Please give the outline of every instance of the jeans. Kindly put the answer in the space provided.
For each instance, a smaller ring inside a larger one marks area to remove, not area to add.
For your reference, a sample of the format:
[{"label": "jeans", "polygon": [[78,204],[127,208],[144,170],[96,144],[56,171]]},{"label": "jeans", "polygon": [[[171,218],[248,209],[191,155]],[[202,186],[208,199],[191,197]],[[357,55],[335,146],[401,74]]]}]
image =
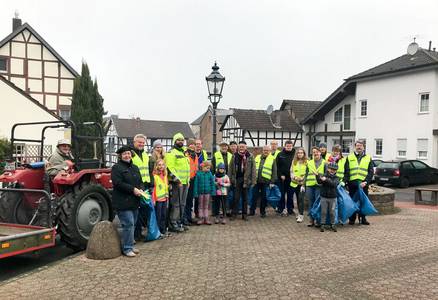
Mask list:
[{"label": "jeans", "polygon": [[242,216],[246,216],[247,214],[248,198],[248,187],[243,187],[244,183],[244,178],[242,177],[238,177],[240,178],[236,178],[236,182],[234,192],[234,196],[232,208],[232,215],[237,215],[238,211],[238,208],[241,196],[242,196]]},{"label": "jeans", "polygon": [[169,202],[169,218],[170,222],[169,227],[175,228],[181,226],[183,221],[183,217],[188,190],[188,185],[184,184],[180,186],[178,184],[172,183],[172,195]]},{"label": "jeans", "polygon": [[[294,206],[293,199],[294,189],[290,186],[291,180],[290,178],[286,178],[285,180],[281,180],[281,179],[276,183],[279,187],[281,194],[281,199],[279,205],[279,212],[282,212],[284,209],[286,204],[288,214],[292,214],[293,212]],[[285,203],[287,200],[287,204]]]},{"label": "jeans", "polygon": [[122,229],[121,238],[122,250],[123,254],[126,254],[134,249],[134,228],[137,220],[138,214],[138,209],[135,210],[129,210],[117,211],[117,215],[120,221]]},{"label": "jeans", "polygon": [[194,200],[193,194],[194,186],[194,178],[192,179],[190,179],[190,185],[187,193],[185,209],[184,210],[184,222],[192,222],[192,216]]},{"label": "jeans", "polygon": [[263,183],[257,183],[255,187],[253,189],[253,199],[252,204],[250,208],[250,212],[253,213],[255,212],[258,200],[259,198],[260,200],[260,215],[265,215],[266,213],[267,200],[266,195],[266,188],[267,190],[269,184]]},{"label": "jeans", "polygon": [[[319,186],[315,185],[316,186],[306,187],[306,196],[309,202],[309,212],[312,207],[314,203],[319,196],[320,194],[320,190]],[[310,221],[314,221],[310,213],[309,214]]]},{"label": "jeans", "polygon": [[164,234],[167,230],[166,222],[167,220],[167,211],[168,201],[162,201],[158,202],[158,200],[155,205],[155,207],[156,217],[160,232]]},{"label": "jeans", "polygon": [[298,209],[299,215],[304,215],[304,201],[305,193],[303,193],[299,190],[301,190],[301,185],[297,185],[299,186],[292,188],[293,192],[296,196]]},{"label": "jeans", "polygon": [[330,224],[333,225],[335,224],[335,214],[336,204],[337,198],[331,198],[321,197],[321,224],[326,224],[327,212],[329,212],[330,218]]}]

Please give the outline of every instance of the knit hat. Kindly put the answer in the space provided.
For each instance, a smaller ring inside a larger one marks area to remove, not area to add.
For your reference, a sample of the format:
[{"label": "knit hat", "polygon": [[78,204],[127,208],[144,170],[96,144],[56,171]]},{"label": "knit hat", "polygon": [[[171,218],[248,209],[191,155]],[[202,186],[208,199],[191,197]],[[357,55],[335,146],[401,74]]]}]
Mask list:
[{"label": "knit hat", "polygon": [[319,142],[319,147],[322,148],[327,148],[327,143],[323,142],[322,142],[320,144]]},{"label": "knit hat", "polygon": [[195,139],[189,138],[187,142],[187,146],[194,145],[195,145],[196,142]]},{"label": "knit hat", "polygon": [[152,145],[154,149],[155,148],[158,146],[162,146],[162,142],[159,140],[155,140]]},{"label": "knit hat", "polygon": [[334,162],[330,162],[327,166],[328,170],[329,169],[337,170],[338,169],[338,165]]},{"label": "knit hat", "polygon": [[223,163],[219,163],[217,167],[219,169],[225,169],[225,164]]},{"label": "knit hat", "polygon": [[185,139],[182,133],[176,133],[173,137],[173,144],[175,144],[176,140],[183,140]]}]

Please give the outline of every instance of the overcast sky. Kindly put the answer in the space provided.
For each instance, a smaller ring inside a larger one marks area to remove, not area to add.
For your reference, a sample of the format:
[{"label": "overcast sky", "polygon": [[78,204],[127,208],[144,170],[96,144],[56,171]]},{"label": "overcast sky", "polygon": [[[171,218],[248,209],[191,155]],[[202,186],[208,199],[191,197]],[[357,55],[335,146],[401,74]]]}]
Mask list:
[{"label": "overcast sky", "polygon": [[264,109],[271,103],[277,110],[283,99],[323,100],[342,83],[343,79],[403,54],[415,35],[420,47],[427,48],[429,39],[433,41],[433,47],[438,45],[438,1],[325,0],[316,1],[236,0],[209,1],[205,0],[109,1],[22,1],[2,1],[0,13],[0,39],[10,33],[14,11],[18,10],[23,21],[28,23],[36,30],[79,72],[82,58],[88,63],[92,73],[98,80],[100,91],[105,99],[105,109],[111,114],[117,114],[121,117],[140,117],[144,119],[170,120],[191,122],[208,107],[206,77],[211,71],[212,64],[217,60],[221,72],[226,78],[220,107]]}]

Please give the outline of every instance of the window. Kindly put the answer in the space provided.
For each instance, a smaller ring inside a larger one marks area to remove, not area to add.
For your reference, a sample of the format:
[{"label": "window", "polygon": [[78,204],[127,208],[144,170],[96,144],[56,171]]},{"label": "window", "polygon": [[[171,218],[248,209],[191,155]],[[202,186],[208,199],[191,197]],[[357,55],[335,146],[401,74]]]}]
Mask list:
[{"label": "window", "polygon": [[71,113],[70,109],[66,110],[67,109],[60,109],[59,112],[59,116],[64,120],[70,120],[71,114]]},{"label": "window", "polygon": [[428,113],[429,111],[429,93],[424,93],[420,95],[419,112],[422,113]]},{"label": "window", "polygon": [[417,169],[424,169],[428,168],[427,165],[421,162],[417,161],[412,161],[412,163],[416,170]]},{"label": "window", "polygon": [[417,158],[422,159],[427,159],[428,151],[428,139],[417,139]]},{"label": "window", "polygon": [[402,169],[407,170],[407,169],[412,170],[413,168],[412,163],[410,162],[403,162],[401,165]]},{"label": "window", "polygon": [[7,70],[7,58],[5,57],[0,57],[0,72],[6,72]]},{"label": "window", "polygon": [[334,122],[342,122],[343,107],[342,109],[342,107],[340,108],[336,111],[335,110],[334,117]]},{"label": "window", "polygon": [[383,140],[381,139],[375,139],[375,155],[377,156],[381,156],[383,151]]},{"label": "window", "polygon": [[360,101],[360,116],[363,117],[367,116],[367,100],[364,100]]},{"label": "window", "polygon": [[397,139],[397,157],[401,157],[402,158],[406,157],[407,149],[407,139],[400,138],[402,139]]},{"label": "window", "polygon": [[348,104],[344,106],[344,125],[343,129],[346,130],[350,130],[351,128],[351,106],[352,105]]}]

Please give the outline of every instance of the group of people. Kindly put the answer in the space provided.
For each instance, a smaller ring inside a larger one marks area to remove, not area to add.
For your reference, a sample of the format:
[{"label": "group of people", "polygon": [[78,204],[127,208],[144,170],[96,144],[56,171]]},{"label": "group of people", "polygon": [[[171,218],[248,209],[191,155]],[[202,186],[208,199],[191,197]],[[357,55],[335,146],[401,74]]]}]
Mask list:
[{"label": "group of people", "polygon": [[[317,222],[309,215],[309,227],[318,227],[323,232],[329,214],[332,231],[337,231],[335,222],[336,190],[339,185],[345,186],[352,197],[360,187],[367,193],[373,174],[373,166],[370,156],[365,153],[363,141],[355,141],[354,152],[343,158],[341,146],[335,144],[331,153],[327,153],[327,145],[323,142],[313,149],[309,159],[304,148],[294,148],[293,141],[286,141],[282,150],[278,149],[278,143],[274,141],[269,145],[263,147],[262,153],[255,156],[249,152],[245,141],[225,143],[220,143],[220,149],[209,158],[207,152],[203,149],[201,140],[189,139],[185,145],[185,138],[180,132],[173,137],[173,148],[166,154],[160,141],[153,142],[151,155],[145,151],[146,137],[140,133],[133,138],[133,147],[123,146],[117,151],[120,160],[112,168],[113,195],[112,200],[122,227],[122,249],[125,256],[134,257],[139,251],[134,247],[135,239],[141,239],[142,229],[148,222],[146,217],[147,207],[142,204],[141,198],[150,195],[155,207],[157,222],[163,237],[168,236],[172,232],[180,233],[189,230],[189,226],[196,225],[226,224],[240,216],[242,220],[248,221],[248,216],[254,216],[258,205],[260,217],[266,218],[267,190],[277,185],[281,192],[281,199],[276,211],[277,215],[288,216],[295,215],[298,223],[304,222],[304,198],[308,197],[309,209],[320,196],[321,202],[321,221]],[[353,214],[348,221],[352,226],[358,218],[360,224],[369,225],[364,215]],[[298,208],[298,214],[294,214],[294,194]],[[210,219],[210,207],[214,219]]]}]

